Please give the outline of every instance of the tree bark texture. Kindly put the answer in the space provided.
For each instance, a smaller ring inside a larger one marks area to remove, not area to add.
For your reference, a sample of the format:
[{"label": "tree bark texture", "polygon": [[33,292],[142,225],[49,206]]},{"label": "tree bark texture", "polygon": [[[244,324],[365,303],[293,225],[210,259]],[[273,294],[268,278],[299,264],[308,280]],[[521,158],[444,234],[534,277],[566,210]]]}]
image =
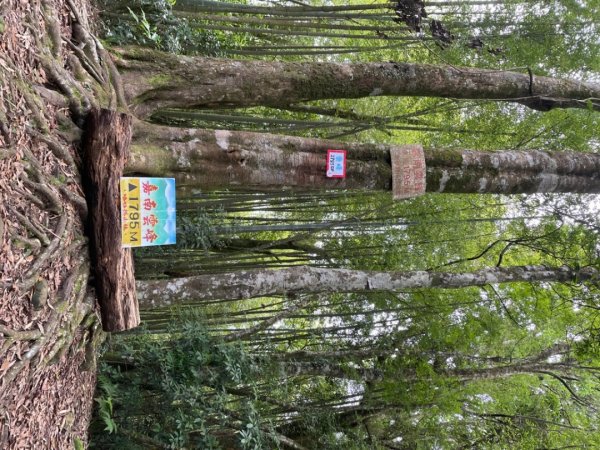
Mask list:
[{"label": "tree bark texture", "polygon": [[91,220],[91,254],[95,273],[96,289],[101,314],[103,329],[107,331],[122,331],[138,326],[140,321],[135,285],[132,251],[121,247],[121,215],[119,205],[119,181],[128,156],[132,130],[131,117],[114,111],[93,109],[89,114],[83,139],[84,163],[86,170],[86,197],[88,202]]},{"label": "tree bark texture", "polygon": [[[344,379],[351,379],[365,383],[381,381],[385,378],[384,371],[374,368],[365,368],[359,367],[352,369],[347,369],[340,365],[327,362],[315,362],[309,363],[291,362],[279,365],[281,377],[306,376],[320,376]],[[555,363],[540,362],[531,364],[522,364],[518,363],[492,367],[439,370],[439,374],[464,382],[506,378],[518,375],[544,374],[550,372],[563,372],[565,367]],[[423,381],[423,375],[419,374],[413,369],[405,368],[396,377],[405,382]]]},{"label": "tree bark texture", "polygon": [[[390,160],[390,145],[346,142],[237,131],[190,129],[160,126],[140,121],[136,121],[130,159],[125,170],[129,173],[175,177],[180,189],[210,189],[254,186],[264,188],[296,187],[306,189],[338,189],[392,190],[392,170]],[[425,149],[426,167],[426,191],[431,192],[472,193],[532,193],[565,192],[600,193],[600,155],[590,153],[527,151],[482,152],[450,149]],[[347,149],[347,178],[327,178],[325,173],[327,149]]]},{"label": "tree bark texture", "polygon": [[528,73],[446,66],[389,62],[383,63],[333,63],[232,60],[174,55],[137,47],[115,49],[116,61],[124,83],[125,93],[134,113],[140,118],[147,117],[157,110],[167,108],[196,108],[265,106],[280,107],[311,100],[339,98],[358,98],[370,96],[422,96],[467,99],[488,99],[521,103],[531,108],[544,111],[554,108],[589,107],[600,109],[600,84],[538,76]]},{"label": "tree bark texture", "polygon": [[201,275],[163,280],[136,281],[140,308],[152,308],[168,306],[188,301],[233,300],[294,293],[356,292],[391,291],[415,288],[457,288],[507,282],[531,282],[550,281],[561,282],[590,280],[598,278],[598,272],[591,268],[576,270],[567,267],[551,268],[539,266],[492,267],[469,273],[434,272],[428,271],[384,272],[367,271],[344,269],[330,269],[299,266],[280,270],[264,269],[240,271],[229,273]]},{"label": "tree bark texture", "polygon": [[367,368],[357,367],[348,369],[338,364],[333,364],[323,361],[301,362],[289,361],[287,362],[278,364],[279,372],[281,378],[285,378],[301,376],[320,376],[343,379],[350,379],[366,383],[370,383],[384,380],[384,375],[383,371],[373,368]]}]

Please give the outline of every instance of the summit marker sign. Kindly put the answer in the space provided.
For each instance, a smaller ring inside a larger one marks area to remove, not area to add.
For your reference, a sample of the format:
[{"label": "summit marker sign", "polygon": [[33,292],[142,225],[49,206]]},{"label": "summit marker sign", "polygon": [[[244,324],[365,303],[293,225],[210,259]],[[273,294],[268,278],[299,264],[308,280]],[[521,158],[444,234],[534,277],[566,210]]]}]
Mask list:
[{"label": "summit marker sign", "polygon": [[121,177],[120,185],[122,247],[134,247],[175,244],[176,238],[175,180],[170,178]]}]

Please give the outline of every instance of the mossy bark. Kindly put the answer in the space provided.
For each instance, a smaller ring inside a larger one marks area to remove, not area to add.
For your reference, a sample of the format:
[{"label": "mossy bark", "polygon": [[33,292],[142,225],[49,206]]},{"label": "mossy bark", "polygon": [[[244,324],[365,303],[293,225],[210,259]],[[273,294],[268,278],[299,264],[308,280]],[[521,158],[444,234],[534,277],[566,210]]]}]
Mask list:
[{"label": "mossy bark", "polygon": [[600,103],[593,99],[600,99],[600,84],[550,78],[526,73],[447,66],[389,62],[383,63],[329,63],[233,60],[172,55],[148,49],[134,48],[114,49],[128,102],[138,117],[143,118],[162,108],[181,108],[244,107],[260,105],[278,107],[305,101],[338,98],[356,98],[385,95],[394,96],[423,96],[465,99],[490,99],[521,103],[534,109],[546,111],[553,108],[592,107],[600,109]]},{"label": "mossy bark", "polygon": [[[178,187],[209,189],[228,187],[258,186],[264,188],[298,187],[342,189],[361,188],[380,190],[391,190],[391,172],[388,147],[383,145],[361,144],[344,144],[332,141],[257,133],[219,130],[186,129],[153,125],[145,122],[136,122],[130,158],[126,168],[127,172],[156,176],[172,176],[177,179]],[[344,179],[326,177],[325,172],[327,149],[346,148],[350,153],[348,164],[349,175]]]},{"label": "mossy bark", "polygon": [[[160,126],[139,121],[135,124],[130,158],[126,168],[126,172],[154,176],[171,176],[176,178],[179,187],[187,190],[258,186],[262,189],[284,188],[392,190],[392,175],[390,157],[391,145],[355,143],[237,131],[190,129]],[[524,193],[569,192],[594,193],[600,192],[600,155],[588,153],[525,151],[480,152],[458,149],[449,150],[425,149],[427,192],[476,193]],[[348,163],[346,178],[326,178],[326,149],[347,149]]]},{"label": "mossy bark", "polygon": [[300,292],[305,293],[387,291],[417,288],[456,288],[508,282],[537,282],[542,281],[571,282],[598,279],[598,272],[591,268],[576,270],[566,267],[550,268],[543,266],[494,267],[468,273],[433,272],[429,271],[383,272],[342,269],[327,269],[302,266],[278,270],[260,269],[217,274],[201,275],[164,280],[136,281],[140,308],[151,308],[172,306],[174,299],[178,302],[245,299],[254,297],[291,294]]}]

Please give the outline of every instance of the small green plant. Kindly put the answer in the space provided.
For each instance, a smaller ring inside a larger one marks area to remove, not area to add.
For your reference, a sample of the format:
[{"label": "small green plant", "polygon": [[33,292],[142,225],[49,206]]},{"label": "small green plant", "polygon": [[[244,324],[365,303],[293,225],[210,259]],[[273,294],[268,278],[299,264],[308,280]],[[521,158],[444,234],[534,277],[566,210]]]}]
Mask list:
[{"label": "small green plant", "polygon": [[104,430],[112,434],[112,433],[117,431],[117,426],[113,418],[113,405],[111,397],[98,397],[94,399],[98,404],[99,415],[104,422],[105,426]]},{"label": "small green plant", "polygon": [[137,28],[143,37],[154,43],[157,48],[160,48],[161,38],[157,31],[157,26],[151,25],[148,20],[144,11],[140,10],[141,13],[140,16],[136,15],[128,6],[128,11],[133,18],[137,25]]},{"label": "small green plant", "polygon": [[83,443],[78,437],[74,437],[73,442],[73,446],[74,450],[85,450],[85,447]]},{"label": "small green plant", "polygon": [[98,415],[103,422],[105,426],[104,430],[109,432],[111,434],[117,431],[117,425],[114,419],[113,406],[113,398],[117,392],[117,388],[106,374],[100,374],[98,378],[99,385],[99,389],[102,393],[102,395],[95,398],[95,402],[97,403]]},{"label": "small green plant", "polygon": [[177,231],[177,241],[179,247],[195,249],[200,249],[207,250],[211,248],[220,248],[225,245],[224,241],[218,237],[216,231],[214,215],[219,213],[219,211],[213,211],[212,215],[208,214],[205,209],[200,209],[192,216],[182,216],[178,218]]},{"label": "small green plant", "polygon": [[240,444],[244,450],[260,450],[269,448],[273,448],[274,442],[271,442],[270,437],[261,427],[261,423],[262,421],[258,413],[253,404],[249,402],[246,404],[247,414],[247,422],[244,429],[238,431],[240,438]]}]

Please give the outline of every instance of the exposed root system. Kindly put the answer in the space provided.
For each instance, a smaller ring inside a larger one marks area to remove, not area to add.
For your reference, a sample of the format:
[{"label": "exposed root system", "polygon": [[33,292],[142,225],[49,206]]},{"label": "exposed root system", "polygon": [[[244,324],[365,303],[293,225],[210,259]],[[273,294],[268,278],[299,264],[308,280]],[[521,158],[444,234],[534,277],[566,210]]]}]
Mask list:
[{"label": "exposed root system", "polygon": [[89,264],[84,227],[88,207],[81,188],[81,160],[77,147],[82,125],[89,109],[95,106],[117,108],[124,104],[118,78],[110,57],[89,30],[87,3],[68,0],[0,0],[0,9],[4,26],[0,34],[0,449],[46,448],[72,448],[76,439],[85,444],[95,382],[93,344],[98,341],[98,318],[89,281]]}]

